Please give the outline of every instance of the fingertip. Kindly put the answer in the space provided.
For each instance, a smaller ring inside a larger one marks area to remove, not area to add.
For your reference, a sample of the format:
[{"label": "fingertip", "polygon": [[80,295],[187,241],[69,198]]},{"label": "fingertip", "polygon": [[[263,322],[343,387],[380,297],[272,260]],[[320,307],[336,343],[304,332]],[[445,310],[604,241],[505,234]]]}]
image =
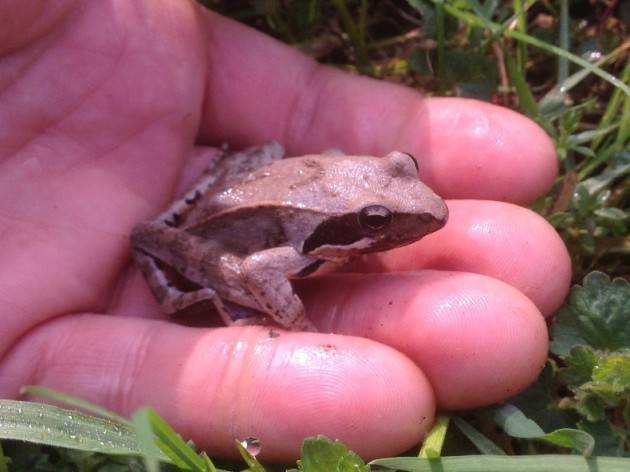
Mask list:
[{"label": "fingertip", "polygon": [[[477,273],[495,278],[514,286],[533,301],[544,316],[550,316],[561,306],[569,290],[572,272],[570,255],[563,241],[553,227],[540,215],[526,208],[502,202],[471,200],[452,200],[448,202],[449,220],[446,226],[439,231],[410,246],[374,256],[374,266],[382,266],[391,271],[406,271],[420,268]],[[366,263],[366,270],[377,270]]]},{"label": "fingertip", "polygon": [[546,323],[535,305],[521,293],[509,285],[488,277],[471,274],[458,274],[453,277],[439,273],[434,275],[430,294],[417,296],[409,312],[422,313],[428,311],[428,315],[417,319],[418,346],[413,356],[434,386],[439,407],[450,410],[474,408],[503,401],[521,392],[536,379],[545,364],[548,351],[548,337]]},{"label": "fingertip", "polygon": [[405,129],[403,141],[412,144],[420,159],[424,156],[426,161],[425,170],[421,175],[433,186],[437,193],[446,198],[474,198],[506,201],[521,204],[529,203],[549,190],[558,172],[558,164],[554,144],[542,128],[525,116],[506,108],[477,100],[457,98],[425,98],[419,106],[417,119],[410,121]]},{"label": "fingertip", "polygon": [[[309,309],[321,315],[320,324],[333,326],[336,331],[368,337],[401,351],[416,363],[427,377],[434,390],[438,406],[445,409],[462,409],[478,407],[507,399],[526,388],[536,377],[544,365],[547,353],[548,341],[546,325],[536,306],[518,290],[498,280],[477,274],[439,271],[424,271],[405,273],[373,274],[368,276],[340,275],[317,281],[313,286],[318,296],[308,295]],[[344,287],[343,293],[339,293],[339,285]]]},{"label": "fingertip", "polygon": [[[259,415],[266,418],[268,431],[260,431],[260,436],[268,439],[267,457],[276,460],[297,456],[302,438],[320,434],[340,439],[351,449],[366,459],[403,452],[421,441],[434,422],[435,401],[431,385],[415,363],[399,351],[365,338],[321,334],[283,333],[282,347],[273,354],[280,368],[266,372],[267,378],[258,384],[266,386],[266,396],[259,401]],[[272,431],[278,425],[286,426]]]}]

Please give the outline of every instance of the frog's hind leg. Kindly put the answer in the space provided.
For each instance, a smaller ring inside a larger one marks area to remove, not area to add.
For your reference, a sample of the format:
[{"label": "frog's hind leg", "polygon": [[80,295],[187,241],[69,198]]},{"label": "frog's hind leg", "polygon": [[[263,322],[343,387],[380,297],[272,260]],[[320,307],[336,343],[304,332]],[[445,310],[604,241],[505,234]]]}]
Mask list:
[{"label": "frog's hind leg", "polygon": [[152,292],[166,314],[174,315],[199,302],[210,301],[226,326],[235,324],[242,325],[259,323],[259,317],[253,316],[234,316],[233,312],[228,309],[214,290],[204,287],[191,291],[182,291],[173,284],[159,267],[153,257],[139,250],[133,250],[133,256],[137,265],[143,273]]}]

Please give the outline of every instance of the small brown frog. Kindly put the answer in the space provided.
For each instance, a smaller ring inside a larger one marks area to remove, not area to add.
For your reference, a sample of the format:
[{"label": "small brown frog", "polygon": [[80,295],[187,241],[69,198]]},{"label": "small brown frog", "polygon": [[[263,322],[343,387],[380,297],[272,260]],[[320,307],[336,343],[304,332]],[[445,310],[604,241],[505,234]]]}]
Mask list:
[{"label": "small brown frog", "polygon": [[[282,159],[284,151],[280,144],[273,142],[232,154],[225,154],[183,198],[175,202],[152,222],[137,224],[132,233],[133,253],[153,292],[167,314],[173,314],[201,301],[210,300],[226,324],[251,322],[258,317],[268,317],[285,328],[296,330],[314,330],[312,323],[306,318],[303,304],[292,288],[290,279],[321,273],[329,267],[341,264],[356,255],[386,250],[411,243],[442,227],[447,221],[448,211],[444,201],[418,179],[418,164],[410,154],[394,151],[382,158],[367,156],[350,156],[328,153]],[[184,289],[174,281],[173,275],[186,280],[189,288]]]}]

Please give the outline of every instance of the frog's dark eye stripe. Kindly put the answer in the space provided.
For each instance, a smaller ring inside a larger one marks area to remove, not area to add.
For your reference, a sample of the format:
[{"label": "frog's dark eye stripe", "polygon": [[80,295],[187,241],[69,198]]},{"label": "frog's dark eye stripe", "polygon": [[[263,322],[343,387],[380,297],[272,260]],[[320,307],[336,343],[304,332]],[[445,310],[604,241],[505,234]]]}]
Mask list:
[{"label": "frog's dark eye stripe", "polygon": [[345,246],[350,245],[364,237],[364,232],[357,221],[357,216],[353,213],[327,219],[318,225],[310,236],[305,240],[302,251],[303,253],[307,254],[322,246],[328,245],[337,246]]},{"label": "frog's dark eye stripe", "polygon": [[410,157],[412,160],[416,169],[416,171],[419,171],[419,165],[417,159],[410,153],[402,151],[404,152],[402,153]]},{"label": "frog's dark eye stripe", "polygon": [[319,224],[315,229],[310,237],[305,240],[302,250],[303,253],[307,254],[322,246],[349,246],[367,236],[373,236],[375,232],[383,229],[389,226],[393,219],[393,215],[387,207],[380,205],[368,205],[362,209],[357,213],[351,213],[328,219]]},{"label": "frog's dark eye stripe", "polygon": [[380,230],[386,227],[391,223],[393,216],[391,212],[387,207],[380,205],[371,205],[363,208],[359,213],[359,222],[363,228],[375,231]]}]

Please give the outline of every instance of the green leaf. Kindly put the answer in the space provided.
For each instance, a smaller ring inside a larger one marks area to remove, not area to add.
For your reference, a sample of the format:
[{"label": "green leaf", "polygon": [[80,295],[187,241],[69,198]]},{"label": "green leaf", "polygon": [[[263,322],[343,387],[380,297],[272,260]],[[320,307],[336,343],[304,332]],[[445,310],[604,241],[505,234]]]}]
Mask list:
[{"label": "green leaf", "polygon": [[495,409],[494,416],[495,423],[509,435],[513,437],[522,438],[534,438],[539,437],[545,434],[543,430],[532,420],[528,418],[517,408],[514,405],[508,404]]},{"label": "green leaf", "polygon": [[537,438],[558,446],[574,449],[585,456],[589,456],[592,454],[595,444],[594,438],[587,432],[576,429],[565,428],[567,429],[559,429]]},{"label": "green leaf", "polygon": [[568,356],[565,360],[567,364],[566,368],[562,370],[561,376],[563,381],[567,383],[569,387],[574,387],[579,386],[587,382],[591,381],[593,370],[597,364],[597,356],[593,350],[585,346],[577,346],[572,348]]},{"label": "green leaf", "polygon": [[617,402],[623,399],[630,399],[630,355],[619,354],[603,356],[594,369],[592,382],[588,386],[589,390],[600,395],[609,402]]},{"label": "green leaf", "polygon": [[618,208],[614,207],[607,207],[605,208],[601,208],[594,211],[595,214],[600,217],[606,219],[613,221],[622,221],[628,218],[629,214],[622,210]]},{"label": "green leaf", "polygon": [[498,456],[481,455],[474,455],[470,456],[459,456],[445,457],[438,459],[423,459],[411,457],[400,457],[374,460],[369,464],[394,470],[410,472],[547,472],[627,472],[630,468],[630,459],[626,458],[595,457],[587,458],[581,456],[563,455]]},{"label": "green leaf", "polygon": [[553,431],[549,433],[545,433],[535,422],[528,418],[517,408],[514,405],[508,404],[496,409],[494,417],[496,423],[500,427],[508,434],[513,437],[527,439],[534,439],[544,441],[558,446],[571,448],[586,456],[592,453],[594,446],[594,439],[588,433],[576,429],[564,428]]},{"label": "green leaf", "polygon": [[320,435],[313,438],[307,438],[304,442],[302,447],[301,460],[298,462],[299,470],[305,472],[369,472],[370,468],[366,465],[358,455],[353,452],[348,450],[345,445],[338,441],[332,441],[324,436]]},{"label": "green leaf", "polygon": [[580,185],[586,189],[590,195],[595,195],[609,187],[615,180],[620,179],[630,174],[630,163],[623,160],[623,156],[615,160],[611,166],[597,175],[587,179],[581,182]]},{"label": "green leaf", "polygon": [[110,454],[139,455],[140,451],[137,444],[137,437],[135,431],[128,426],[75,411],[39,403],[10,400],[0,400],[0,439],[11,439],[66,448]]},{"label": "green leaf", "polygon": [[562,373],[562,378],[575,394],[575,409],[590,421],[602,421],[607,418],[606,409],[619,407],[630,400],[630,350],[611,353],[607,352],[597,351],[585,346],[579,346],[573,348],[565,359],[567,366]]},{"label": "green leaf", "polygon": [[620,278],[612,280],[606,275],[600,272],[592,272],[584,278],[583,286],[576,286],[571,291],[569,302],[560,309],[555,326],[552,329],[552,336],[551,351],[563,358],[568,355],[572,347],[582,345],[605,351],[614,351],[625,348],[630,349],[630,285],[626,280]]}]

